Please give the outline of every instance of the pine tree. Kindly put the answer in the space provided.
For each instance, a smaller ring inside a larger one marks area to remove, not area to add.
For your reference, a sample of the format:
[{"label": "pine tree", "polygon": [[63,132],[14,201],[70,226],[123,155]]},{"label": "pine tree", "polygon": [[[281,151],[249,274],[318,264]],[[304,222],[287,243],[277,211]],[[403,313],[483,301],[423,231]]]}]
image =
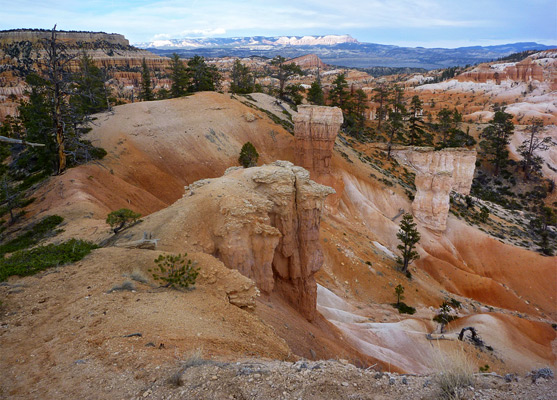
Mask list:
[{"label": "pine tree", "polygon": [[245,168],[253,167],[257,165],[259,155],[254,145],[250,142],[246,142],[242,147],[238,161],[241,165]]},{"label": "pine tree", "polygon": [[285,89],[287,80],[291,77],[295,75],[303,75],[303,71],[297,64],[293,63],[286,63],[286,59],[281,56],[275,56],[271,62],[271,65],[275,66],[276,68],[275,72],[270,75],[279,80],[279,97],[284,99],[285,93]]},{"label": "pine tree", "polygon": [[177,53],[173,53],[171,57],[170,65],[171,69],[171,73],[170,77],[172,84],[171,82],[170,96],[174,98],[185,96],[187,92],[188,82],[188,78],[186,68],[183,62]]},{"label": "pine tree", "polygon": [[505,111],[496,111],[495,114],[488,127],[486,127],[480,135],[483,139],[480,143],[483,156],[495,166],[494,175],[498,176],[501,169],[507,164],[509,152],[506,148],[507,145],[510,141],[510,137],[514,131],[514,125],[512,122],[512,115],[504,112]]},{"label": "pine tree", "polygon": [[141,84],[140,89],[140,93],[139,97],[144,101],[149,101],[154,100],[154,95],[152,90],[152,86],[150,72],[147,65],[145,58],[143,58],[142,63]]},{"label": "pine tree", "polygon": [[411,146],[416,145],[431,144],[430,141],[431,141],[430,136],[425,132],[423,119],[421,115],[423,108],[423,104],[418,95],[414,95],[412,99],[410,105],[410,113],[408,131],[408,144]]},{"label": "pine tree", "polygon": [[348,106],[350,94],[347,89],[348,89],[348,84],[345,78],[345,74],[342,73],[337,75],[337,76],[333,82],[333,86],[329,93],[329,100],[332,106],[336,106],[340,107],[344,112]]},{"label": "pine tree", "polygon": [[453,118],[453,114],[448,108],[444,108],[439,111],[437,116],[438,120],[438,126],[442,136],[442,139],[440,144],[442,148],[447,147],[447,141],[449,137],[452,128]]},{"label": "pine tree", "polygon": [[80,116],[83,117],[109,109],[108,98],[108,92],[105,84],[107,79],[103,71],[94,64],[92,58],[83,52],[80,62],[80,70],[74,76],[73,88],[74,88],[70,103],[75,113]]},{"label": "pine tree", "polygon": [[254,91],[255,79],[248,66],[244,66],[238,59],[234,62],[231,76],[232,80],[230,88],[232,93],[243,94],[251,93]]},{"label": "pine tree", "polygon": [[404,136],[404,126],[402,114],[400,112],[390,111],[389,114],[389,118],[386,125],[386,129],[388,134],[388,148],[387,157],[390,158],[392,146],[395,140],[400,141]]},{"label": "pine tree", "polygon": [[378,121],[378,130],[381,130],[381,123],[386,117],[388,113],[386,105],[390,93],[390,89],[382,85],[372,90],[377,93],[373,96],[373,100],[378,103],[379,103],[379,107],[377,109],[377,113],[376,117]]},{"label": "pine tree", "polygon": [[539,150],[544,151],[557,144],[548,136],[543,139],[539,137],[539,133],[543,130],[543,121],[536,118],[529,127],[530,137],[524,141],[518,148],[519,153],[522,155],[523,159],[521,162],[525,176],[524,177],[525,181],[529,181],[532,171],[539,171],[543,162],[543,159],[534,153]]},{"label": "pine tree", "polygon": [[321,106],[325,104],[324,93],[322,89],[322,87],[319,81],[315,80],[311,85],[310,89],[308,90],[307,101],[315,105],[321,105]]},{"label": "pine tree", "polygon": [[402,242],[397,247],[401,252],[402,257],[397,257],[397,262],[400,266],[400,270],[407,275],[409,275],[408,266],[413,261],[419,259],[419,253],[415,250],[415,246],[419,241],[421,237],[414,222],[411,214],[408,213],[403,216],[400,226],[400,230],[397,234],[397,238]]},{"label": "pine tree", "polygon": [[209,66],[203,57],[197,55],[188,61],[186,70],[189,78],[188,92],[211,91],[216,91],[220,86],[221,77],[217,69],[214,65]]}]

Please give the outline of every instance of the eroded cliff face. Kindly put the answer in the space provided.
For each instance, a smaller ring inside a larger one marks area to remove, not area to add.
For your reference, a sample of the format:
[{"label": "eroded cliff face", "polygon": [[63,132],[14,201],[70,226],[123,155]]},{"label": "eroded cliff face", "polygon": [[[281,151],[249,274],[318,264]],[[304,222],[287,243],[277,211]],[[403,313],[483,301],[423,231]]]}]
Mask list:
[{"label": "eroded cliff face", "polygon": [[499,84],[505,80],[511,80],[517,82],[529,82],[533,80],[536,80],[540,82],[544,81],[544,72],[542,66],[539,65],[533,62],[531,58],[528,58],[524,60],[516,63],[497,64],[489,65],[481,65],[468,72],[463,73],[457,76],[456,79],[463,82],[469,81],[483,83],[490,81]]},{"label": "eroded cliff face", "polygon": [[459,193],[465,195],[469,194],[474,174],[476,157],[476,151],[463,148],[454,148],[435,151],[431,148],[418,148],[414,147],[402,150],[395,150],[394,153],[397,158],[407,165],[411,166],[416,172],[415,185],[417,190],[412,205],[413,214],[423,225],[432,230],[442,232],[446,230],[446,224],[450,203],[450,192],[454,190]]},{"label": "eroded cliff face", "polygon": [[278,292],[310,321],[314,318],[316,311],[316,283],[313,275],[322,267],[323,256],[319,240],[321,212],[325,198],[335,190],[310,180],[308,171],[287,161],[278,161],[269,165],[245,169],[237,167],[230,168],[223,177],[198,181],[188,186],[184,197],[169,207],[148,216],[137,228],[137,232],[131,231],[136,238],[140,238],[144,231],[151,232],[159,241],[158,249],[170,251],[200,251],[216,256],[229,268],[238,270],[241,274],[252,279],[263,293]]},{"label": "eroded cliff face", "polygon": [[[66,44],[74,45],[79,43],[88,42],[103,41],[112,44],[124,46],[129,46],[129,41],[121,34],[98,32],[87,32],[75,31],[71,32],[63,31],[56,31],[57,38]],[[51,30],[23,30],[0,31],[0,45],[10,44],[24,41],[28,41],[34,44],[38,44],[41,40],[51,38]]]},{"label": "eroded cliff face", "polygon": [[326,174],[330,174],[330,163],[335,140],[338,133],[343,122],[343,117],[341,109],[337,107],[333,107],[306,105],[298,107],[298,112],[293,119],[295,126],[294,131],[295,135],[296,157],[296,164],[301,166],[309,170],[314,178]]}]

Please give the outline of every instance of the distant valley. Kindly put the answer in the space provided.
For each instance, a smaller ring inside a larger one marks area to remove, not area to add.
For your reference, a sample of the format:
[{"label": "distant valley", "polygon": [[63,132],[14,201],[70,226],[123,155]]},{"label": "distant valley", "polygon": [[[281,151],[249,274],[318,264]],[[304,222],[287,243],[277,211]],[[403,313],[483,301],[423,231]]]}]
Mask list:
[{"label": "distant valley", "polygon": [[349,35],[328,35],[320,36],[263,37],[263,36],[232,38],[169,39],[136,44],[134,45],[158,54],[167,56],[175,52],[186,58],[196,55],[207,57],[245,57],[252,56],[273,57],[277,55],[293,58],[310,53],[316,54],[327,64],[357,68],[366,68],[378,66],[387,67],[402,67],[436,69],[454,66],[462,66],[499,59],[513,53],[529,50],[547,50],[557,46],[549,46],[533,42],[527,42],[489,46],[475,46],[450,49],[446,48],[399,47],[399,46],[360,42]]}]

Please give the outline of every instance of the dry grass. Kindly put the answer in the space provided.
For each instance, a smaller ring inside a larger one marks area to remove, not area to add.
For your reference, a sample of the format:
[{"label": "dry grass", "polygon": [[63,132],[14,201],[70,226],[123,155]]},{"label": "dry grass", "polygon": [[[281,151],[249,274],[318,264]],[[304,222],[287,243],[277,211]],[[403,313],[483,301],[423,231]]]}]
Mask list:
[{"label": "dry grass", "polygon": [[128,280],[126,280],[120,285],[116,285],[111,288],[107,293],[111,293],[117,291],[132,291],[136,289],[134,283]]},{"label": "dry grass", "polygon": [[147,276],[139,269],[134,269],[132,273],[130,274],[130,278],[138,282],[146,284],[149,282]]},{"label": "dry grass", "polygon": [[207,362],[207,361],[203,359],[203,351],[201,348],[197,348],[190,351],[186,356],[182,364],[180,369],[170,377],[168,381],[171,385],[178,386],[182,386],[182,376],[187,369],[194,366],[198,366],[203,364]]},{"label": "dry grass", "polygon": [[466,388],[474,385],[474,373],[477,368],[468,355],[462,347],[452,350],[443,352],[439,351],[434,357],[435,370],[437,371],[434,381],[439,390],[438,398],[442,399],[447,399],[454,400],[463,399],[463,392]]}]

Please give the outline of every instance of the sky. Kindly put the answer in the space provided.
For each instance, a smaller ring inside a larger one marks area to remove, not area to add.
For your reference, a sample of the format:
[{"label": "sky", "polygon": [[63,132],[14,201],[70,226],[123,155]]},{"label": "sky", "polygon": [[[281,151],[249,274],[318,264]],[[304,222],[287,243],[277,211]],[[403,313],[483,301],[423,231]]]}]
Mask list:
[{"label": "sky", "polygon": [[349,34],[361,42],[417,47],[454,47],[501,44],[519,42],[536,42],[549,45],[557,45],[557,0],[295,0],[158,0],[0,0],[0,30],[22,28],[52,28],[56,23],[59,30],[85,30],[124,34],[132,44],[170,38],[201,37],[274,36],[291,36],[341,34]]}]

